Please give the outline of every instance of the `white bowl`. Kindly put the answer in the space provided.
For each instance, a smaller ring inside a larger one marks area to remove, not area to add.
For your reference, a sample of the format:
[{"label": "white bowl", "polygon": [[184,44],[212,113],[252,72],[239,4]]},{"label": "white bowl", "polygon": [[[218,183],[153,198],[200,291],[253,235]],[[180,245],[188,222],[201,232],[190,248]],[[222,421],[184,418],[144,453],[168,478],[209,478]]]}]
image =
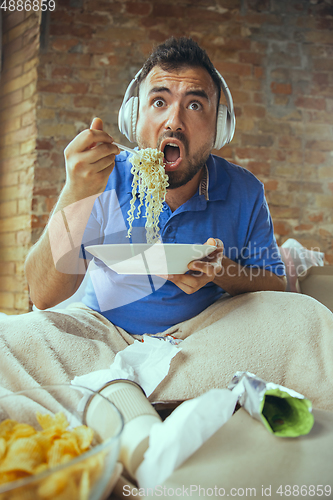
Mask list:
[{"label": "white bowl", "polygon": [[106,265],[119,274],[154,275],[183,274],[187,272],[189,262],[206,257],[217,248],[211,245],[191,244],[163,244],[157,243],[153,245],[147,244],[132,244],[108,244],[87,246],[86,249],[89,253],[103,261]]}]

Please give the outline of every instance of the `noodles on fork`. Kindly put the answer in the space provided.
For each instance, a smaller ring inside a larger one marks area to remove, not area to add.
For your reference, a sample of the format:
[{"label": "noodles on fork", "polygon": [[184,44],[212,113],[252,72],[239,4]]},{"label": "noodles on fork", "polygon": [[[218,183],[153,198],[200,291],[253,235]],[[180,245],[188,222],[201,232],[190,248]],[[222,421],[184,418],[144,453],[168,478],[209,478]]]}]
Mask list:
[{"label": "noodles on fork", "polygon": [[131,172],[133,174],[131,206],[128,212],[128,219],[129,224],[128,237],[130,237],[132,229],[132,224],[135,218],[135,203],[137,191],[138,192],[140,201],[136,218],[140,218],[141,208],[145,202],[146,215],[145,213],[146,221],[145,226],[146,230],[147,244],[154,244],[159,238],[159,217],[162,210],[168,184],[168,177],[165,173],[164,165],[163,161],[164,157],[164,153],[155,149],[147,148],[138,151],[138,154],[132,155],[129,160],[132,165]]}]

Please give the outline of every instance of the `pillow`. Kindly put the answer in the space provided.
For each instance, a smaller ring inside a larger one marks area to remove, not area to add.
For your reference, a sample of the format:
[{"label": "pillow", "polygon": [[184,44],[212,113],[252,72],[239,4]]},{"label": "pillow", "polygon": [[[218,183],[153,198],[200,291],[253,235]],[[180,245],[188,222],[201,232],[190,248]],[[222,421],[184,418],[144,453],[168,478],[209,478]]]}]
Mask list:
[{"label": "pillow", "polygon": [[296,286],[298,276],[312,266],[324,266],[324,253],[316,250],[310,250],[305,247],[295,239],[289,239],[279,248],[282,259],[286,267],[287,285],[286,291],[295,292],[299,292],[299,290]]}]

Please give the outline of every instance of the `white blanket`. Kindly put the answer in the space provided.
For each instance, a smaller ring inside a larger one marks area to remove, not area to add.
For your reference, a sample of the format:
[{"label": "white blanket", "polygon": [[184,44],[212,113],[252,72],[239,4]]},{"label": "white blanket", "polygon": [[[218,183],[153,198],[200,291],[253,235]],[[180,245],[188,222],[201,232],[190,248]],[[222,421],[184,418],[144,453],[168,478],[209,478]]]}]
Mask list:
[{"label": "white blanket", "polygon": [[[235,371],[248,370],[267,380],[292,388],[312,400],[314,407],[333,411],[333,314],[324,306],[310,297],[300,294],[276,292],[256,292],[220,300],[195,317],[168,330],[160,335],[170,334],[184,340],[181,345],[182,350],[172,361],[169,373],[151,396],[149,400],[182,400],[198,396],[212,387],[223,388],[227,386]],[[40,311],[26,314],[0,322],[0,385],[3,389],[12,390],[43,384],[70,382],[74,376],[109,367],[117,353],[138,338],[111,324],[102,316],[82,305],[75,305],[60,312]]]}]

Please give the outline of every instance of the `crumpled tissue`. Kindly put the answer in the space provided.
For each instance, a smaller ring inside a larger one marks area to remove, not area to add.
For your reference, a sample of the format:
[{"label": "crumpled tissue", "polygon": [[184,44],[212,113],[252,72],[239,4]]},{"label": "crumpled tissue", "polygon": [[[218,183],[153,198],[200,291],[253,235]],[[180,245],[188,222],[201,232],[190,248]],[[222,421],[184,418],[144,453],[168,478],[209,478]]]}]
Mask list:
[{"label": "crumpled tissue", "polygon": [[141,488],[153,488],[163,483],[172,473],[178,467],[188,458],[232,416],[237,402],[238,395],[226,389],[212,389],[202,395],[194,399],[186,401],[179,405],[164,422],[154,424],[150,431],[149,440],[149,447],[145,453],[143,461],[136,471],[136,478]]},{"label": "crumpled tissue", "polygon": [[104,385],[113,380],[120,379],[126,379],[135,382],[141,386],[147,397],[151,394],[168,373],[172,359],[181,349],[181,348],[163,340],[144,335],[143,342],[135,340],[135,342],[116,354],[113,364],[107,369],[98,370],[81,376],[76,376],[70,383],[74,385],[86,387],[95,391],[99,391]]}]

